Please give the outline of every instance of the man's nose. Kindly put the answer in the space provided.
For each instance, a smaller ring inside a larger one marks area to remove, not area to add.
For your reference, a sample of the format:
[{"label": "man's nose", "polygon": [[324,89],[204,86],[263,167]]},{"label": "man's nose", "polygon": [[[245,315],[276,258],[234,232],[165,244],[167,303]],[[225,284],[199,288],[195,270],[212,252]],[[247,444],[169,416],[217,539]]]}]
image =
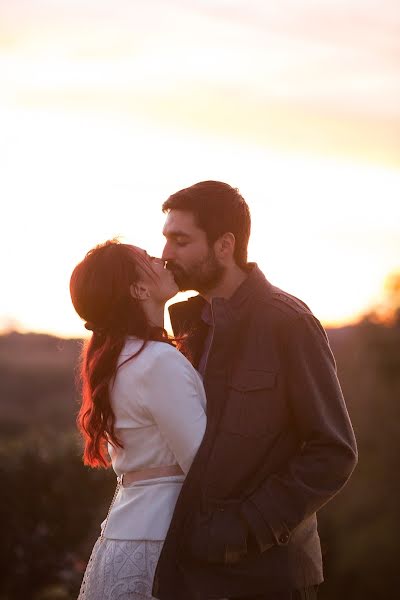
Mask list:
[{"label": "man's nose", "polygon": [[166,243],[163,250],[161,258],[165,261],[172,260],[173,258],[173,253],[170,246],[168,242],[166,242]]}]

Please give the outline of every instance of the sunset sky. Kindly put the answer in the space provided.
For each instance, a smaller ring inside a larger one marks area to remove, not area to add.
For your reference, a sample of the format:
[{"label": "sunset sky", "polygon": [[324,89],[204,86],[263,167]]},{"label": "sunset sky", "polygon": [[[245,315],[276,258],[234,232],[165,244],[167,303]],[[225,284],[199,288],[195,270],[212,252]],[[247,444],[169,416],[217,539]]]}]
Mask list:
[{"label": "sunset sky", "polygon": [[398,0],[281,0],[277,2],[251,0],[0,0],[0,245],[3,281],[0,298],[0,329],[44,331],[66,336],[82,335],[84,330],[70,303],[68,287],[71,270],[90,247],[116,234],[156,255],[163,248],[161,203],[174,191],[203,179],[219,179],[239,188],[249,204],[254,219],[249,259],[257,261],[271,282],[302,298],[325,324],[349,324],[379,299],[386,274],[400,269],[400,4]]}]

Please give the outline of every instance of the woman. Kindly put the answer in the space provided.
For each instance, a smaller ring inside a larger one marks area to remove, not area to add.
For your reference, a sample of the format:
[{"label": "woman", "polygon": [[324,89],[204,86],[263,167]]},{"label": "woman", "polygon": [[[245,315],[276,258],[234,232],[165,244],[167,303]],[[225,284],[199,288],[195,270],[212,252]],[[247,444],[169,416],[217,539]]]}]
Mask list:
[{"label": "woman", "polygon": [[150,598],[155,569],[181,487],[202,439],[206,424],[204,390],[200,377],[187,359],[169,343],[163,324],[165,302],[176,294],[178,289],[171,272],[165,269],[163,260],[148,256],[144,250],[112,240],[91,250],[72,272],[70,287],[72,302],[79,316],[86,321],[85,327],[93,332],[83,351],[82,372],[82,402],[77,422],[84,440],[84,463],[92,467],[107,467],[111,463],[117,475],[117,488],[107,517],[101,527],[101,534],[95,545],[82,582],[79,599],[142,600]]}]

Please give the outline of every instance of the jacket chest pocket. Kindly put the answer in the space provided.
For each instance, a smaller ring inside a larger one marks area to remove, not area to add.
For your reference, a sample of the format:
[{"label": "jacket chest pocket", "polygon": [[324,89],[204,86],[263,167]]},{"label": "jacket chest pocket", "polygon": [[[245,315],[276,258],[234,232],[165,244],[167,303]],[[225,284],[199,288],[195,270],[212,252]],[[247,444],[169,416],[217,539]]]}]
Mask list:
[{"label": "jacket chest pocket", "polygon": [[257,370],[249,370],[232,377],[229,386],[227,402],[221,425],[222,429],[246,437],[260,437],[270,435],[277,425],[277,373],[273,372]]}]

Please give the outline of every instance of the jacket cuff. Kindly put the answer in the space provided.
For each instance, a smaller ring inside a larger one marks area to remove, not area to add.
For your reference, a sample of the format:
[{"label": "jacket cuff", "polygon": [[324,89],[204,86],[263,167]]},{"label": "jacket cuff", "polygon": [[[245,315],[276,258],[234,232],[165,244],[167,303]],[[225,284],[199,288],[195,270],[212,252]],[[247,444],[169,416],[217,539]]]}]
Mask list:
[{"label": "jacket cuff", "polygon": [[279,523],[267,523],[264,518],[258,507],[250,498],[244,501],[241,507],[241,512],[247,523],[249,530],[253,535],[261,552],[263,552],[275,545],[287,545],[289,541],[290,537],[289,531]]}]

